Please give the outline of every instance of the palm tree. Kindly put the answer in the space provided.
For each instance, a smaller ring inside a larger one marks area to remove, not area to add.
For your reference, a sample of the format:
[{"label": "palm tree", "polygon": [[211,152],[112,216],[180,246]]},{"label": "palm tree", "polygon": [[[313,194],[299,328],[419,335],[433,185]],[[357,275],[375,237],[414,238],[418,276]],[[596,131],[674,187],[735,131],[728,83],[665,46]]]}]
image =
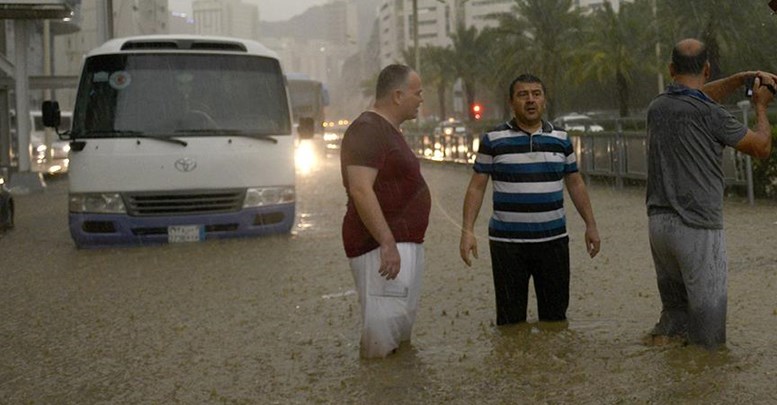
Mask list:
[{"label": "palm tree", "polygon": [[379,73],[374,73],[370,78],[364,79],[359,82],[359,87],[361,91],[362,96],[369,98],[374,99]]},{"label": "palm tree", "polygon": [[[444,119],[447,115],[447,91],[451,86],[456,77],[456,72],[453,65],[455,58],[454,53],[450,47],[443,47],[427,45],[421,49],[421,55],[423,55],[420,74],[424,85],[432,87],[436,93],[440,119]],[[409,47],[401,53],[407,65],[415,69],[415,52],[414,47]]]},{"label": "palm tree", "polygon": [[[752,11],[765,7],[760,0],[659,0],[659,20],[664,23],[662,31],[670,35],[666,42],[673,44],[679,39],[685,37],[696,37],[705,43],[707,47],[711,66],[711,79],[721,78],[721,54],[730,52],[740,46],[747,46],[745,34],[753,26]],[[769,48],[774,49],[772,44],[768,44]],[[765,9],[762,14],[767,13]]]},{"label": "palm tree", "polygon": [[639,66],[639,62],[648,57],[647,50],[652,46],[650,26],[643,23],[645,16],[651,16],[650,3],[639,0],[635,3],[626,3],[621,6],[620,12],[616,13],[608,2],[604,2],[604,7],[588,17],[589,23],[584,31],[585,43],[575,52],[575,63],[580,69],[571,71],[573,80],[578,83],[595,78],[601,84],[613,83],[620,116],[625,117],[629,115],[629,90],[632,79],[632,72]]},{"label": "palm tree", "polygon": [[476,99],[476,87],[478,83],[484,75],[487,67],[483,65],[483,53],[487,46],[485,39],[476,28],[471,26],[466,28],[462,25],[458,25],[456,30],[450,37],[452,41],[452,51],[454,55],[452,59],[451,64],[456,74],[462,81],[464,86],[464,90],[467,106],[474,104]]},{"label": "palm tree", "polygon": [[457,73],[454,67],[454,63],[456,56],[450,47],[439,47],[429,46],[423,52],[425,64],[421,66],[427,80],[425,81],[435,87],[440,115],[440,119],[444,119],[448,116],[446,107],[447,95],[447,91],[456,79]]},{"label": "palm tree", "polygon": [[[499,22],[499,31],[513,39],[515,45],[505,51],[503,55],[504,60],[520,61],[516,65],[527,67],[543,80],[550,95],[548,102],[548,114],[553,118],[556,108],[556,99],[553,95],[557,92],[563,69],[571,60],[572,50],[578,45],[581,17],[580,11],[573,7],[573,0],[514,0],[513,13],[494,16]],[[505,62],[506,67],[511,62]]]}]

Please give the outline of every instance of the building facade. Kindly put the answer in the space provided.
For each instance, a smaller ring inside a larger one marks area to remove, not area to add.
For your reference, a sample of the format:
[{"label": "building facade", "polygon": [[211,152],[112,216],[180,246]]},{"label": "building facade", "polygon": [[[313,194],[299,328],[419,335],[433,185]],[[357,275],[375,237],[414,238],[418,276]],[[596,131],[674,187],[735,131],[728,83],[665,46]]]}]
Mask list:
[{"label": "building facade", "polygon": [[618,12],[621,4],[628,2],[633,2],[633,0],[575,0],[574,2],[576,6],[582,9],[587,10],[594,10],[599,9],[604,7],[604,3],[610,3],[614,11]]},{"label": "building facade", "polygon": [[464,5],[464,10],[463,17],[465,26],[470,27],[475,27],[479,31],[487,27],[494,27],[498,25],[498,21],[492,17],[496,15],[506,13],[511,13],[515,4],[515,0],[471,0]]},{"label": "building facade", "polygon": [[194,21],[195,33],[199,35],[205,35],[228,36],[253,40],[258,39],[259,11],[257,5],[247,4],[239,0],[195,0],[192,4],[192,12]]}]

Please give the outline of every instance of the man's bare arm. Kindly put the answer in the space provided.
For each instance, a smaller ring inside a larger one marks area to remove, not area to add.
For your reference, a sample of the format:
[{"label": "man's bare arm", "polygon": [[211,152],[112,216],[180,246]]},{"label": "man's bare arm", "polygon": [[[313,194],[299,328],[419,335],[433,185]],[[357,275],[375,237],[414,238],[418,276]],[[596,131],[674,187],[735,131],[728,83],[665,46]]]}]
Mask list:
[{"label": "man's bare arm", "polygon": [[394,237],[383,214],[381,207],[373,188],[374,183],[377,176],[378,170],[369,166],[346,166],[346,173],[348,177],[349,193],[354,202],[357,211],[362,221],[372,236],[380,244],[381,262],[379,273],[388,279],[395,279],[400,270],[400,258]]}]

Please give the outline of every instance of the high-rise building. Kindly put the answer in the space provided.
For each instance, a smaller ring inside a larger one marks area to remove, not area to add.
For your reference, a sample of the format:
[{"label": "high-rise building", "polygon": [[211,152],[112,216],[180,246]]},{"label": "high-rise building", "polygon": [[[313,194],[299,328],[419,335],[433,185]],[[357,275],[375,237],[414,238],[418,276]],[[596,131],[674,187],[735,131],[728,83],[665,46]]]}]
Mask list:
[{"label": "high-rise building", "polygon": [[506,13],[511,13],[514,6],[516,5],[515,0],[471,0],[465,4],[463,16],[465,27],[474,27],[480,31],[486,27],[494,27],[498,25],[498,21],[493,17],[499,14]]},{"label": "high-rise building", "polygon": [[113,37],[123,37],[127,36],[152,34],[169,33],[170,14],[167,5],[167,0],[141,0],[139,1],[113,1],[113,8],[114,23],[113,24]]},{"label": "high-rise building", "polygon": [[192,12],[194,20],[195,33],[201,35],[207,35],[228,36],[254,40],[258,38],[259,11],[256,5],[243,3],[239,0],[195,0],[192,4]]},{"label": "high-rise building", "polygon": [[[380,60],[382,66],[397,62],[405,62],[403,56],[404,51],[413,47],[415,38],[414,28],[416,25],[413,20],[413,0],[385,0],[379,5],[377,22],[380,50]],[[455,31],[457,18],[456,12],[460,9],[457,0],[447,0],[443,2],[436,0],[417,0],[418,30],[418,40],[419,48],[429,45],[445,47],[451,44],[450,35]]]},{"label": "high-rise building", "polygon": [[[382,0],[378,9],[378,30],[380,53],[380,65],[385,65],[396,62],[404,62],[403,52],[412,48],[414,41],[413,2],[417,1],[418,15],[418,38],[419,48],[427,45],[446,46],[451,44],[450,36],[455,30],[458,24],[462,23],[466,27],[474,27],[480,30],[486,27],[495,27],[499,21],[493,18],[500,13],[514,13],[515,0]],[[609,2],[617,12],[620,4],[634,0],[573,0],[572,5],[585,10],[593,10],[603,7],[603,3]]]}]

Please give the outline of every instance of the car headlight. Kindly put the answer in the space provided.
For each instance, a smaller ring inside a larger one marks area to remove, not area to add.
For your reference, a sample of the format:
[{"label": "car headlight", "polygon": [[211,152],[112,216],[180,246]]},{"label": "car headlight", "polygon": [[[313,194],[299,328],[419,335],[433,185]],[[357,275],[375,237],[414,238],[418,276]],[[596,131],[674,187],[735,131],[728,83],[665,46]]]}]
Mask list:
[{"label": "car headlight", "polygon": [[295,201],[295,190],[293,186],[279,186],[277,187],[266,187],[248,188],[246,192],[243,208],[265,206],[287,203],[291,203]]},{"label": "car headlight", "polygon": [[45,144],[41,144],[36,147],[35,150],[40,153],[45,153],[47,149],[47,147]]},{"label": "car headlight", "polygon": [[116,193],[86,193],[82,194],[70,194],[69,199],[69,211],[73,213],[126,213],[126,209],[120,194]]}]

